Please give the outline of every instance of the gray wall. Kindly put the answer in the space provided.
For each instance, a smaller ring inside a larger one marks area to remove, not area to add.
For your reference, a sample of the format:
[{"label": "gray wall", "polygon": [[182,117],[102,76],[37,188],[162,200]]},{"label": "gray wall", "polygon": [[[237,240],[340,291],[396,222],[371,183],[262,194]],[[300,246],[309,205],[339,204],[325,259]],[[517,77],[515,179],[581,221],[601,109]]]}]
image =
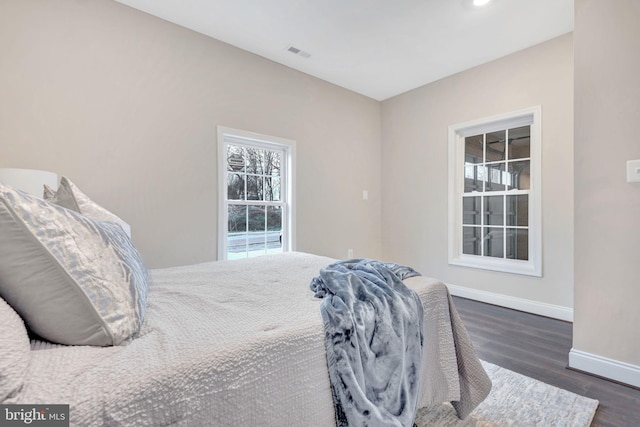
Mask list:
[{"label": "gray wall", "polygon": [[640,299],[640,258],[637,251],[640,240],[640,183],[626,183],[626,160],[640,159],[640,142],[637,135],[640,118],[640,13],[640,2],[633,0],[602,1],[594,0],[575,0],[575,300],[574,349],[640,366],[640,311],[637,306]]},{"label": "gray wall", "polygon": [[[574,345],[576,349],[633,364],[640,364],[640,342],[637,338],[640,265],[635,250],[640,239],[640,185],[625,183],[624,161],[640,157],[640,145],[635,134],[640,108],[637,71],[640,67],[640,7],[637,1],[576,0],[575,35],[567,35],[450,77],[380,103],[108,0],[3,0],[0,9],[0,166],[44,169],[67,175],[93,198],[128,221],[133,226],[134,240],[151,268],[211,260],[216,258],[217,191],[216,126],[221,125],[297,140],[298,250],[344,258],[349,247],[359,256],[380,257],[413,265],[424,273],[469,288],[567,307],[575,306]],[[447,126],[539,104],[543,110],[543,279],[448,266],[447,261]],[[369,201],[361,200],[364,189],[369,190]],[[573,54],[575,42],[575,95]],[[575,98],[575,148],[573,143]]]},{"label": "gray wall", "polygon": [[[383,178],[383,257],[414,266],[425,275],[436,277],[450,284],[551,305],[570,308],[573,304],[573,82],[572,34],[567,34],[544,43],[389,99],[382,103],[383,125],[382,138]],[[542,166],[543,278],[538,278],[448,265],[448,207],[447,128],[451,125],[513,111],[537,105],[542,105]]]},{"label": "gray wall", "polygon": [[[134,242],[150,267],[170,266],[216,259],[217,206],[216,125],[220,125],[297,140],[297,250],[344,258],[351,247],[355,256],[381,257],[380,103],[207,37],[150,16],[110,0],[2,0],[0,6],[0,167],[47,169],[70,178],[91,197],[132,224]],[[369,191],[369,201],[361,200],[364,189]]]}]

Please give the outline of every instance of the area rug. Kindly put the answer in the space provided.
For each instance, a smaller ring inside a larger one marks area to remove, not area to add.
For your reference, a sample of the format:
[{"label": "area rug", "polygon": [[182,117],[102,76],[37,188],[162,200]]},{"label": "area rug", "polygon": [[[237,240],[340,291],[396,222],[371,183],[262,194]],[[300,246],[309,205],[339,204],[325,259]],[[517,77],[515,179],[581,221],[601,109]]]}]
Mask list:
[{"label": "area rug", "polygon": [[464,427],[502,427],[506,426],[523,427],[542,427],[559,426],[586,427],[590,425],[598,405],[598,401],[581,396],[483,361],[482,363],[493,383],[490,395],[464,420],[458,420],[451,404],[445,404],[435,408],[423,409],[418,412],[415,421],[416,427],[447,426]]}]

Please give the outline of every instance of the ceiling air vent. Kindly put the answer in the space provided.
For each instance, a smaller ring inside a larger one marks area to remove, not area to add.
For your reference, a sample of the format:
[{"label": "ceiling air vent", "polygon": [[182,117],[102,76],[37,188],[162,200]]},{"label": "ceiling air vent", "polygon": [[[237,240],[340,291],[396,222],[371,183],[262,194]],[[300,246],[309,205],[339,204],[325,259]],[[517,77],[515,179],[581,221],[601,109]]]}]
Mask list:
[{"label": "ceiling air vent", "polygon": [[308,58],[312,55],[311,54],[307,52],[295,47],[296,46],[289,46],[287,50],[288,51],[296,55],[300,56],[304,58]]}]

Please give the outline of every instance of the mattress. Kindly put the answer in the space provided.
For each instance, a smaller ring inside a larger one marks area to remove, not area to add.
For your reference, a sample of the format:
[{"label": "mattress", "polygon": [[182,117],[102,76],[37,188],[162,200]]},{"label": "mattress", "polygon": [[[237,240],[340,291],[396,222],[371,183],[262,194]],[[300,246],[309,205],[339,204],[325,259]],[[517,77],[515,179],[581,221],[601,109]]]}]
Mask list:
[{"label": "mattress", "polygon": [[[313,296],[308,284],[318,271],[336,260],[304,253],[289,253],[235,261],[222,261],[150,271],[151,281],[146,317],[139,336],[121,347],[64,346],[33,340],[29,370],[22,391],[6,403],[43,404],[69,404],[71,424],[86,426],[208,425],[277,426],[288,425],[335,426],[334,412],[325,355],[323,326],[319,308],[321,301]],[[484,373],[443,283],[424,277],[405,279],[406,284],[418,292],[425,308],[424,334],[425,338],[420,397],[420,407],[451,401],[461,402],[464,412],[478,404],[488,392]]]}]

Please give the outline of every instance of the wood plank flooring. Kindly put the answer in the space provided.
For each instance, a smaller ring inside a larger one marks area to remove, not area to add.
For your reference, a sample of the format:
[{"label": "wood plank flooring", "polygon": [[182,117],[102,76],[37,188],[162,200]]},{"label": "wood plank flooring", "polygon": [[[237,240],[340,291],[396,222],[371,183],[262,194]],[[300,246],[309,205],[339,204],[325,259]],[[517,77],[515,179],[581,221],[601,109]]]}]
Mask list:
[{"label": "wood plank flooring", "polygon": [[572,323],[530,314],[462,298],[454,297],[454,303],[462,318],[471,337],[479,357],[484,360],[522,374],[587,397],[599,400],[600,404],[596,413],[592,426],[613,427],[640,427],[640,389],[626,386],[567,368],[569,351],[572,344]]}]

